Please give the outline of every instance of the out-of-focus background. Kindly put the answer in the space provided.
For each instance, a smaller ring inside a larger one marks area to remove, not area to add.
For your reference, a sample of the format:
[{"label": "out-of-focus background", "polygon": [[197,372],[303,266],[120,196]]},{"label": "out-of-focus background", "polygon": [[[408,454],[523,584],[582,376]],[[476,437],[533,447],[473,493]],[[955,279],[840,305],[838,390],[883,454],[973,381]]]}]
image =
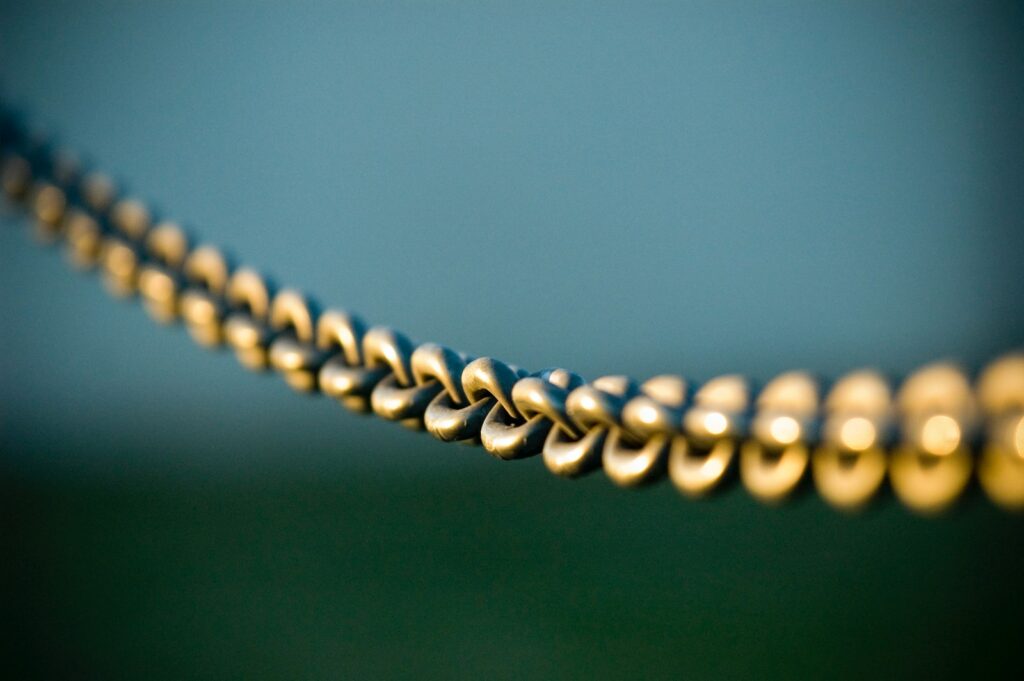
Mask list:
[{"label": "out-of-focus background", "polygon": [[[1024,15],[1021,3],[322,3],[39,3],[0,2],[0,98],[169,216],[278,280],[413,336],[529,367],[564,366],[586,375],[681,373],[698,381],[737,370],[763,382],[784,369],[806,368],[830,377],[867,365],[898,376],[929,360],[952,357],[971,369],[1024,341]],[[536,460],[509,464],[291,393],[279,379],[245,373],[229,356],[195,348],[182,330],[155,327],[137,305],[110,301],[96,280],[67,270],[60,254],[34,246],[25,225],[8,213],[0,230],[0,457],[4,658],[27,677],[503,678],[1020,676],[1024,524],[974,495],[945,519],[919,520],[889,501],[857,517],[839,516],[810,494],[779,510],[764,509],[737,489],[707,503],[684,502],[667,484],[640,494],[618,490],[600,476],[574,483],[553,479]]]}]

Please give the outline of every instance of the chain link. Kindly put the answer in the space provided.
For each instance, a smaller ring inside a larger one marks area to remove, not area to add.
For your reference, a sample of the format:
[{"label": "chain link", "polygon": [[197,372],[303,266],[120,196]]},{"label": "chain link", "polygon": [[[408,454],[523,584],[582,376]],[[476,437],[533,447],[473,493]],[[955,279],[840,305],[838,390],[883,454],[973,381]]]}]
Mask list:
[{"label": "chain link", "polygon": [[435,343],[416,344],[395,330],[367,326],[359,317],[336,309],[320,313],[314,303],[294,289],[279,290],[253,269],[235,268],[217,247],[193,244],[177,223],[156,221],[144,201],[119,197],[113,181],[98,172],[85,173],[72,155],[53,152],[8,117],[0,120],[1,186],[6,199],[32,215],[36,235],[45,243],[64,242],[71,264],[82,269],[100,269],[105,286],[118,297],[139,295],[148,313],[159,323],[183,322],[196,342],[207,347],[229,346],[245,368],[276,371],[298,392],[323,392],[354,412],[372,413],[449,442],[480,444],[495,457],[508,460],[540,455],[550,472],[571,479],[602,468],[614,483],[628,488],[649,484],[667,476],[683,496],[704,498],[737,478],[754,498],[775,505],[812,483],[826,502],[842,511],[862,508],[889,482],[896,497],[913,510],[927,515],[948,508],[966,491],[973,473],[988,497],[1003,509],[1024,510],[1024,353],[1012,353],[989,364],[973,384],[961,368],[944,363],[923,367],[897,386],[873,371],[854,371],[835,382],[824,397],[817,379],[803,372],[783,373],[755,393],[747,379],[733,375],[715,378],[693,389],[681,376],[659,376],[639,384],[624,376],[605,376],[588,383],[568,370],[552,369],[531,373],[492,358],[472,358]]}]

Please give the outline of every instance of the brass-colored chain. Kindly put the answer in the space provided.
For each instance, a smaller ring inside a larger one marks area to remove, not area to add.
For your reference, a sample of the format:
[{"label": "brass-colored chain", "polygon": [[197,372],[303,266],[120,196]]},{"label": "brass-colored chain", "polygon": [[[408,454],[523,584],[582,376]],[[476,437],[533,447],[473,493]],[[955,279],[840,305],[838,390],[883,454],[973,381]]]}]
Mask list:
[{"label": "brass-colored chain", "polygon": [[495,457],[510,460],[539,455],[553,474],[573,478],[602,468],[616,485],[635,488],[667,477],[685,497],[704,497],[736,476],[754,497],[771,505],[789,497],[811,479],[826,502],[841,510],[860,509],[889,482],[896,497],[916,512],[933,513],[953,505],[975,476],[989,498],[1004,509],[1024,510],[1024,353],[1014,352],[992,362],[973,382],[957,365],[939,363],[924,367],[896,385],[874,371],[857,371],[840,378],[824,393],[820,382],[804,371],[780,375],[757,391],[742,376],[722,376],[695,387],[679,376],[657,376],[639,384],[625,376],[605,376],[589,382],[562,368],[531,373],[491,358],[472,358],[435,343],[416,344],[395,330],[366,326],[358,316],[339,310],[320,311],[297,290],[277,290],[255,270],[235,267],[216,247],[193,244],[177,224],[156,220],[149,208],[138,199],[118,197],[113,181],[100,173],[85,173],[73,158],[32,141],[11,119],[0,122],[3,194],[33,216],[36,233],[47,242],[63,241],[73,265],[99,271],[106,286],[116,296],[139,296],[149,314],[159,323],[183,322],[194,340],[207,347],[228,346],[246,368],[277,371],[296,391],[324,393],[355,412],[372,413],[447,441],[480,444]]}]

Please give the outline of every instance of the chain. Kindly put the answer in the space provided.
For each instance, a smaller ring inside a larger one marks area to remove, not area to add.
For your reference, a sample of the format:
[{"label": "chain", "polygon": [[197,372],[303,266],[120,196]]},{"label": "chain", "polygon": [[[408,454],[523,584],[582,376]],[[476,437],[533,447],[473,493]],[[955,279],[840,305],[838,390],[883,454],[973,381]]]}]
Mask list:
[{"label": "chain", "polygon": [[791,372],[776,377],[757,391],[746,378],[729,374],[696,386],[677,376],[657,376],[639,384],[626,376],[605,376],[589,382],[562,368],[532,373],[489,357],[473,358],[438,344],[414,342],[401,333],[384,327],[368,327],[358,316],[339,310],[321,311],[295,289],[276,290],[263,275],[246,267],[234,268],[218,248],[194,244],[177,224],[157,220],[142,200],[120,197],[112,180],[97,172],[85,172],[73,156],[32,138],[10,117],[0,121],[3,194],[33,217],[36,234],[47,242],[63,242],[73,266],[98,271],[113,296],[138,296],[151,317],[161,323],[183,322],[197,344],[229,348],[248,369],[277,371],[296,391],[324,393],[354,412],[371,413],[446,441],[479,444],[497,458],[508,460],[540,456],[551,473],[571,479],[602,468],[615,485],[637,488],[668,477],[684,497],[710,496],[736,477],[756,499],[774,505],[812,482],[827,503],[842,510],[860,509],[888,483],[897,498],[914,511],[931,514],[953,505],[975,476],[988,498],[1005,509],[1024,510],[1024,353],[1009,354],[992,362],[973,380],[958,366],[941,362],[921,368],[897,384],[870,369],[844,375],[827,390],[808,372]]}]

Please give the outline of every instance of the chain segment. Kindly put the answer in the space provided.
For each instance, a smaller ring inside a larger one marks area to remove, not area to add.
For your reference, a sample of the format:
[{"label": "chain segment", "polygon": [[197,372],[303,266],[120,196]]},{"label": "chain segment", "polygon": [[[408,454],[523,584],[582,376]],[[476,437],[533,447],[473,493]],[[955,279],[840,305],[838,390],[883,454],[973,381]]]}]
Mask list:
[{"label": "chain segment", "polygon": [[246,268],[240,268],[234,272],[228,280],[225,292],[225,298],[228,310],[223,323],[223,333],[225,342],[233,349],[237,358],[242,365],[254,371],[261,371],[268,368],[270,360],[269,354],[270,344],[274,336],[270,323],[270,313],[272,294],[272,288],[262,276],[253,270]]},{"label": "chain segment", "polygon": [[637,487],[668,477],[683,496],[706,497],[736,477],[756,499],[774,505],[811,482],[828,504],[843,510],[863,508],[888,482],[897,498],[914,511],[929,514],[948,508],[963,494],[974,474],[988,497],[1003,509],[1024,510],[1024,352],[1012,353],[989,364],[974,383],[960,368],[944,363],[923,367],[896,386],[874,371],[854,371],[834,383],[825,393],[816,378],[800,371],[779,375],[757,392],[739,375],[720,376],[695,388],[678,376],[658,376],[640,384],[624,376],[605,376],[589,382],[562,368],[531,373],[489,357],[473,358],[435,343],[416,344],[395,330],[367,326],[358,316],[339,310],[323,311],[295,289],[278,290],[258,271],[234,267],[218,248],[194,244],[175,222],[157,222],[143,200],[118,197],[114,182],[98,172],[85,173],[75,159],[31,138],[10,118],[0,120],[1,188],[7,199],[33,216],[35,234],[45,243],[63,242],[70,262],[79,269],[99,269],[106,288],[117,297],[139,296],[150,317],[163,324],[181,321],[199,345],[230,348],[243,366],[256,371],[273,370],[298,392],[322,392],[356,413],[371,413],[429,433],[441,441],[480,444],[496,458],[511,460],[540,455],[550,472],[573,479],[601,468],[618,486]]}]

